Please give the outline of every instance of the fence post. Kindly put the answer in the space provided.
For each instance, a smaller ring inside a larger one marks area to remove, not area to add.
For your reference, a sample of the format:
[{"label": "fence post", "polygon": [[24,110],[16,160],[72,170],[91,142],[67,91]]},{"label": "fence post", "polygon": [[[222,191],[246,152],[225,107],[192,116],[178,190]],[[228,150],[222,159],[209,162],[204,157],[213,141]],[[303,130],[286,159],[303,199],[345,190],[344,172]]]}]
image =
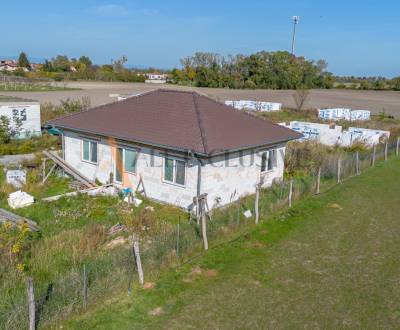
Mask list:
[{"label": "fence post", "polygon": [[259,222],[259,200],[260,188],[260,184],[256,184],[256,188],[255,205],[255,223],[258,224]]},{"label": "fence post", "polygon": [[35,330],[35,327],[36,323],[35,316],[36,311],[35,310],[35,301],[34,292],[33,279],[29,276],[27,279],[27,288],[28,300],[29,320],[29,330]]},{"label": "fence post", "polygon": [[400,137],[397,137],[396,150],[396,156],[399,156],[400,142]]},{"label": "fence post", "polygon": [[289,208],[293,207],[292,206],[292,202],[293,188],[293,179],[291,176],[289,184],[289,193],[288,200]]},{"label": "fence post", "polygon": [[386,139],[385,142],[384,158],[385,161],[387,161],[388,157],[388,139]]},{"label": "fence post", "polygon": [[359,175],[360,173],[359,157],[359,153],[357,150],[356,155],[356,175]]},{"label": "fence post", "polygon": [[341,159],[339,156],[337,166],[337,183],[341,183]]},{"label": "fence post", "polygon": [[202,234],[203,240],[204,250],[208,250],[208,241],[207,234],[206,221],[207,223],[206,217],[206,213],[203,209],[201,213],[202,229]]},{"label": "fence post", "polygon": [[372,162],[372,166],[375,166],[376,154],[376,145],[375,143],[373,149]]},{"label": "fence post", "polygon": [[237,201],[237,225],[239,228],[240,222],[240,196]]},{"label": "fence post", "polygon": [[321,170],[321,166],[318,167],[317,178],[316,193],[316,194],[320,194],[320,186]]},{"label": "fence post", "polygon": [[82,290],[83,298],[83,303],[85,310],[87,307],[87,300],[88,296],[87,279],[86,265],[84,263],[83,268],[83,292]]},{"label": "fence post", "polygon": [[144,283],[144,277],[143,272],[140,255],[139,246],[139,238],[138,236],[134,234],[133,237],[133,250],[136,264],[138,272],[139,280],[139,282],[142,286]]},{"label": "fence post", "polygon": [[177,258],[179,258],[179,254],[180,242],[180,216],[178,221],[177,228],[177,233],[176,250],[176,254]]}]

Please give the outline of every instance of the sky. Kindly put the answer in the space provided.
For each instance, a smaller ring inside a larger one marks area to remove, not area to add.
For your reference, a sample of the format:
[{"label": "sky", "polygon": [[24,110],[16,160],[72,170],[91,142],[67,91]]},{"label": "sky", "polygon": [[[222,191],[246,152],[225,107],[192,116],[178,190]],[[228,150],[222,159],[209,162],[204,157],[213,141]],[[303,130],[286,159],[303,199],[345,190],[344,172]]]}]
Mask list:
[{"label": "sky", "polygon": [[293,1],[243,0],[239,1],[231,0],[147,0],[138,1],[106,0],[102,1],[86,0],[53,1],[47,0],[23,0],[5,2],[7,11],[2,13],[0,23],[1,35],[0,56],[16,56],[23,50],[32,58],[50,58],[62,53],[74,58],[86,54],[97,64],[105,64],[125,54],[131,66],[152,66],[166,69],[180,66],[179,59],[199,51],[227,54],[249,54],[263,50],[271,51],[291,49],[292,25],[292,15],[300,16],[296,37],[295,54],[312,60],[325,59],[328,63],[328,70],[337,75],[378,76],[400,76],[400,64],[398,58],[400,51],[400,1],[390,0],[326,0],[322,1],[302,0]]}]

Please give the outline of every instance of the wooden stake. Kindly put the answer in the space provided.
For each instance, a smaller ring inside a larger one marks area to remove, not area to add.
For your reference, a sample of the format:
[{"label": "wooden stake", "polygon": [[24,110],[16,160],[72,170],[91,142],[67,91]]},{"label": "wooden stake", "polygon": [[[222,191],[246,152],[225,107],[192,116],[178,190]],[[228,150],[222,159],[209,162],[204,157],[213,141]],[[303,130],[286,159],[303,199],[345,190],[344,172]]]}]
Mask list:
[{"label": "wooden stake", "polygon": [[400,142],[400,137],[397,138],[396,151],[396,156],[399,156]]},{"label": "wooden stake", "polygon": [[321,167],[322,166],[318,167],[317,178],[316,193],[317,194],[321,193],[320,192],[320,185],[321,171]]},{"label": "wooden stake", "polygon": [[356,175],[359,175],[360,173],[359,158],[359,153],[357,150],[356,155]]},{"label": "wooden stake", "polygon": [[206,225],[207,219],[206,221],[206,216],[205,209],[204,211],[202,207],[201,209],[201,213],[202,227],[202,233],[204,248],[206,250],[208,250],[208,245],[207,230]]},{"label": "wooden stake", "polygon": [[373,149],[372,162],[372,166],[375,166],[376,154],[376,145],[374,145]]},{"label": "wooden stake", "polygon": [[177,225],[177,233],[176,248],[176,252],[177,258],[179,258],[179,254],[180,242],[180,219],[179,217],[179,221]]},{"label": "wooden stake", "polygon": [[388,157],[388,139],[386,139],[385,142],[385,149],[384,156],[384,160],[387,161]]},{"label": "wooden stake", "polygon": [[337,169],[337,183],[340,183],[341,181],[341,159],[339,156],[338,160]]},{"label": "wooden stake", "polygon": [[142,267],[140,254],[139,247],[139,240],[138,236],[134,234],[133,237],[133,250],[136,264],[139,278],[139,282],[142,286],[144,283],[144,278],[143,271]]},{"label": "wooden stake", "polygon": [[86,310],[87,307],[87,300],[88,296],[87,279],[86,265],[84,263],[83,268],[83,292],[82,290],[83,298],[83,305]]},{"label": "wooden stake", "polygon": [[29,330],[35,330],[36,321],[35,320],[35,312],[36,314],[35,307],[35,302],[34,291],[33,280],[30,276],[27,279],[27,288],[28,300],[29,320]]},{"label": "wooden stake", "polygon": [[43,184],[46,176],[45,172],[46,168],[46,160],[48,159],[44,158],[42,160],[42,182]]},{"label": "wooden stake", "polygon": [[290,209],[292,207],[292,203],[293,187],[293,179],[291,176],[289,186],[289,190],[288,203]]},{"label": "wooden stake", "polygon": [[255,223],[258,224],[259,222],[259,198],[260,188],[260,184],[257,184],[256,187],[255,205]]}]

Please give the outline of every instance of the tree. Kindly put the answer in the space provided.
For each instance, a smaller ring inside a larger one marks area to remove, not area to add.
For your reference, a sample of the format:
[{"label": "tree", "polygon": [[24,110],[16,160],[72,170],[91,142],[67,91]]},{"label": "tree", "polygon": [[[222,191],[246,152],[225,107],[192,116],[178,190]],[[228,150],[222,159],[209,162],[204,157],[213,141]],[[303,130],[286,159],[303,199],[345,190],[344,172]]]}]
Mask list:
[{"label": "tree", "polygon": [[86,65],[86,68],[90,68],[92,65],[93,64],[89,57],[85,56],[81,56],[79,59],[79,63],[80,62]]},{"label": "tree", "polygon": [[18,66],[22,68],[30,68],[30,64],[26,54],[25,52],[21,52],[19,56],[18,62]]},{"label": "tree", "polygon": [[59,55],[54,59],[52,61],[53,70],[58,71],[66,72],[70,70],[70,62],[67,56],[63,55]]},{"label": "tree", "polygon": [[309,90],[305,89],[297,89],[293,94],[293,98],[296,106],[296,110],[299,111],[301,111],[306,103],[307,100],[309,96]]},{"label": "tree", "polygon": [[114,71],[119,72],[123,71],[124,69],[124,65],[127,61],[127,57],[123,55],[119,59],[114,61],[113,63],[113,67]]}]

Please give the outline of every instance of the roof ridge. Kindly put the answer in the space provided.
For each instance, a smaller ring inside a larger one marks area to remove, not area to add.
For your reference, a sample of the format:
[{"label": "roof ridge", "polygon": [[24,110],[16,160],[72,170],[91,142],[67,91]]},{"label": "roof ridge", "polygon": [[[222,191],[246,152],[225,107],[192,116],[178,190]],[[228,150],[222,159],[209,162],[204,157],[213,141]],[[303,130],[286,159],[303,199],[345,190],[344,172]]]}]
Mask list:
[{"label": "roof ridge", "polygon": [[47,122],[50,122],[61,119],[69,118],[77,115],[95,110],[102,108],[106,106],[110,106],[115,104],[126,103],[126,102],[131,100],[131,99],[157,92],[158,90],[159,92],[160,88],[153,90],[137,95],[134,95],[123,100],[110,102],[111,103],[107,103],[100,105],[84,110],[64,115],[65,116],[60,116],[50,120]]},{"label": "roof ridge", "polygon": [[195,92],[190,93],[192,94],[193,99],[194,109],[200,132],[201,139],[203,147],[204,152],[207,153],[208,153],[208,148],[207,144],[206,135],[203,125],[202,120],[198,106],[197,97],[198,95],[200,95]]}]

